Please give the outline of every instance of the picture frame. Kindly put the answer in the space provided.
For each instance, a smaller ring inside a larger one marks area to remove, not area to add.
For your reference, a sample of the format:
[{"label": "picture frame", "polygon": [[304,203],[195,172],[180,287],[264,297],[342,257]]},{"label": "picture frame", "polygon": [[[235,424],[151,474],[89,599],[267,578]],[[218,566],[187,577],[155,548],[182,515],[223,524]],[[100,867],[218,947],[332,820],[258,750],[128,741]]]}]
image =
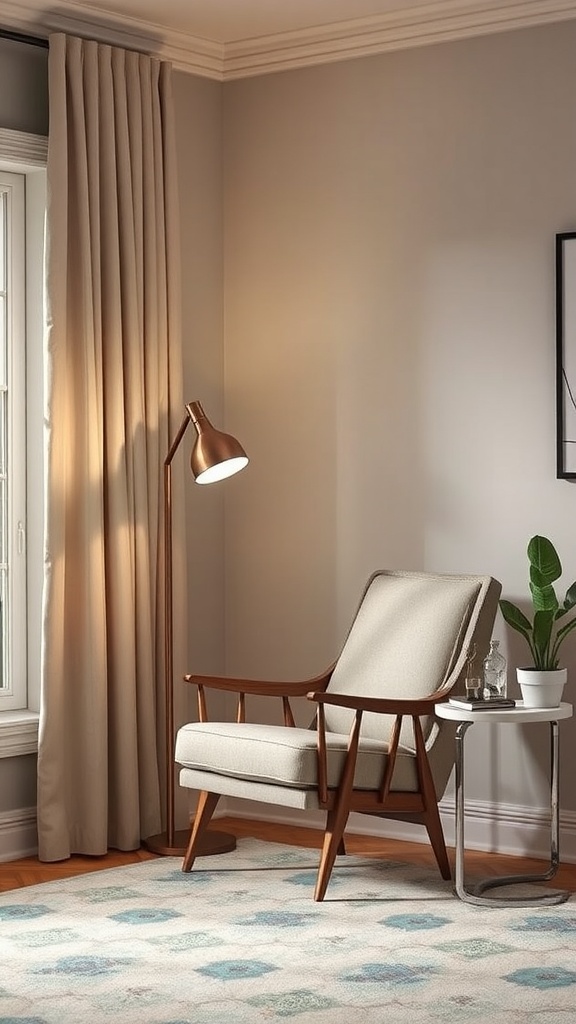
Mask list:
[{"label": "picture frame", "polygon": [[556,234],[556,458],[557,468],[556,475],[558,479],[576,479],[576,231]]}]

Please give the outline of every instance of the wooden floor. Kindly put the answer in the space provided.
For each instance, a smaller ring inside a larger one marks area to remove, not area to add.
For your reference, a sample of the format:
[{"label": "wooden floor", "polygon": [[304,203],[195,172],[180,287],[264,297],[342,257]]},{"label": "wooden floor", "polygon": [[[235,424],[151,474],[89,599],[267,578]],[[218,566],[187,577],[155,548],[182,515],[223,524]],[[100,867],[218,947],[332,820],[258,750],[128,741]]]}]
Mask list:
[{"label": "wooden floor", "polygon": [[[0,893],[43,882],[150,859],[156,856],[143,849],[128,853],[113,851],[102,857],[75,856],[65,861],[49,864],[39,862],[35,856],[0,864]],[[321,833],[316,830],[236,818],[223,818],[213,823],[212,827],[231,832],[238,837],[253,837],[264,840],[308,847],[320,847]],[[347,853],[385,858],[435,866],[434,856],[427,845],[346,834]],[[473,851],[468,851],[466,855],[467,876],[486,877],[491,875],[542,872],[547,868],[543,861]],[[561,864],[552,884],[556,886],[576,893],[576,864]],[[454,851],[450,850],[452,864]]]}]

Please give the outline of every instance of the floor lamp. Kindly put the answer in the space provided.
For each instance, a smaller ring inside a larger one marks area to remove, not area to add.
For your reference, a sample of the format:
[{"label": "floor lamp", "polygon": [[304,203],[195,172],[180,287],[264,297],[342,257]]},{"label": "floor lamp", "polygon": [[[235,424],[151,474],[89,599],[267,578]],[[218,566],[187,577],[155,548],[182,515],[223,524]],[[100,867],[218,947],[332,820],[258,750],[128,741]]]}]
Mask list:
[{"label": "floor lamp", "polygon": [[[165,777],[166,801],[166,831],[144,839],[144,846],[156,854],[177,856],[183,855],[188,844],[189,830],[175,831],[174,786],[175,767],[173,758],[174,738],[173,643],[173,584],[171,464],[190,423],[194,425],[197,434],[190,461],[191,470],[197,484],[208,484],[221,480],[238,472],[248,464],[248,457],[239,442],[232,436],[216,430],[209,421],[199,400],[186,404],[186,414],[174,439],[164,462],[164,532],[165,578],[164,598],[165,606],[164,635],[165,647],[165,716],[166,738]],[[214,830],[205,833],[205,842],[198,855],[223,853],[235,848],[236,842],[234,835]]]}]

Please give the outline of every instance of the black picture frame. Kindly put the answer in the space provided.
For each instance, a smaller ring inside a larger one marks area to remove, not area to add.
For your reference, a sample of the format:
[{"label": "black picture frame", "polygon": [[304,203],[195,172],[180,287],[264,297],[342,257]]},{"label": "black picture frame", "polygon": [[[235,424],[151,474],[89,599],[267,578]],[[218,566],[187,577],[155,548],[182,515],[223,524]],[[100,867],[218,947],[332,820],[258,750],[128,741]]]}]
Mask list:
[{"label": "black picture frame", "polygon": [[576,479],[576,231],[556,234],[556,458],[558,479]]}]

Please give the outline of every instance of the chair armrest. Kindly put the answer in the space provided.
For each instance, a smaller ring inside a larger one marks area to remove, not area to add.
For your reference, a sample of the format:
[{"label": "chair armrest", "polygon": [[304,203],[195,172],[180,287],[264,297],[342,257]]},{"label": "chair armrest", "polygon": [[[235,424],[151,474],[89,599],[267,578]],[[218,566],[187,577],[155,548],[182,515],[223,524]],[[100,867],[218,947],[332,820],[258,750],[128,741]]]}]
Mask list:
[{"label": "chair armrest", "polygon": [[445,699],[449,688],[443,687],[427,697],[418,699],[376,698],[361,695],[339,694],[317,691],[308,693],[306,698],[317,703],[317,729],[318,799],[321,807],[328,807],[328,782],[326,729],[324,709],[326,705],[348,708],[355,712],[350,732],[346,757],[338,788],[352,788],[359,741],[362,716],[364,712],[395,715],[395,719],[391,732],[385,768],[378,793],[378,800],[384,805],[389,793],[399,747],[402,721],[405,714],[411,716],[417,758],[421,771],[429,772],[425,743],[419,716],[433,714],[435,705]]},{"label": "chair armrest", "polygon": [[444,689],[424,698],[416,699],[386,698],[375,698],[359,695],[338,694],[327,692],[308,692],[306,698],[319,704],[328,704],[348,708],[352,710],[384,714],[419,716],[433,713],[435,705],[440,702],[446,700],[446,690]]},{"label": "chair armrest", "polygon": [[318,686],[321,693],[328,684],[334,666],[331,666],[326,672],[312,679],[301,681],[278,681],[258,680],[230,677],[209,676],[194,674],[187,674],[183,677],[185,681],[199,686],[239,693],[279,697],[304,696],[308,694],[311,685]]},{"label": "chair armrest", "polygon": [[334,665],[316,678],[303,681],[291,682],[256,680],[228,677],[209,676],[188,674],[184,676],[184,681],[197,685],[198,707],[199,722],[208,722],[205,687],[238,694],[236,721],[242,724],[245,720],[245,699],[247,694],[280,698],[282,702],[285,726],[294,727],[295,723],[290,703],[290,697],[306,696],[312,686],[318,687],[317,692],[323,692],[329,682]]}]

